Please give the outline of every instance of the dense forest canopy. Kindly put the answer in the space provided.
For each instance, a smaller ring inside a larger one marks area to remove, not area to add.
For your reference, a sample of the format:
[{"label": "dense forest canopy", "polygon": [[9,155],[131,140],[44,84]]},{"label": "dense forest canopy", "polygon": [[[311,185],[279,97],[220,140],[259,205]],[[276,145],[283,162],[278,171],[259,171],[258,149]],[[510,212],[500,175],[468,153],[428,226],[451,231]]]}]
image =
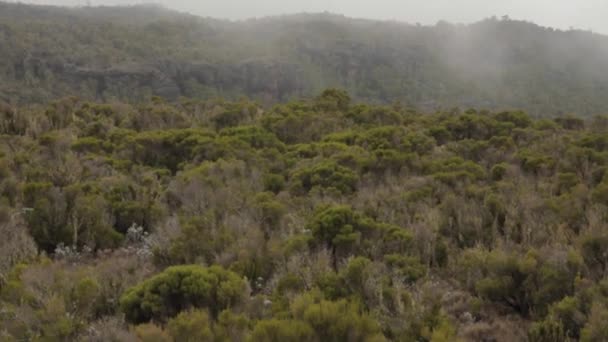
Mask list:
[{"label": "dense forest canopy", "polygon": [[142,102],[156,95],[172,100],[181,97],[207,99],[218,97],[237,99],[244,96],[269,104],[313,96],[328,87],[346,88],[356,100],[380,104],[399,102],[424,110],[454,108],[523,109],[532,115],[550,117],[567,114],[590,115],[608,113],[608,37],[583,31],[560,31],[506,18],[490,18],[471,25],[455,25],[443,22],[433,26],[354,19],[328,14],[305,14],[232,22],[192,16],[153,6],[64,8],[0,3],[0,99],[13,104],[41,103],[75,94],[83,98],[99,101]]},{"label": "dense forest canopy", "polygon": [[427,115],[401,105],[356,104],[345,91],[330,89],[311,99],[278,104],[266,110],[254,102],[183,99],[171,103],[155,96],[148,104],[98,103],[71,97],[36,106],[4,106],[0,107],[0,336],[4,341],[570,341],[600,341],[608,339],[605,323],[608,316],[608,117],[598,116],[585,120],[573,117],[537,120],[520,111],[442,111]]},{"label": "dense forest canopy", "polygon": [[157,6],[61,8],[0,2],[0,341],[326,342],[417,341],[426,342],[481,341],[511,342],[608,341],[608,37],[581,31],[560,31],[506,18],[490,18],[468,26],[441,22],[433,26],[355,19],[329,14],[302,14],[232,22],[177,13]]}]

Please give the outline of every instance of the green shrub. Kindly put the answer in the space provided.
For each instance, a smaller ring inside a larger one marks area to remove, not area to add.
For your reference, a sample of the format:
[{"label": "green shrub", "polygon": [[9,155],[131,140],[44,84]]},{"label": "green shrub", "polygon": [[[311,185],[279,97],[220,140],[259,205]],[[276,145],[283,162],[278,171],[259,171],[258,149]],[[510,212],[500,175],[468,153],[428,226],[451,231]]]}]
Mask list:
[{"label": "green shrub", "polygon": [[163,272],[127,290],[120,300],[120,305],[128,321],[132,323],[142,323],[151,321],[164,322],[185,310],[200,308],[207,309],[211,312],[213,317],[217,317],[220,311],[240,304],[244,299],[247,284],[237,275],[218,266],[214,266],[207,268],[192,265],[170,267]]},{"label": "green shrub", "polygon": [[304,295],[294,301],[291,306],[291,310],[294,318],[305,322],[310,325],[315,333],[318,341],[384,341],[386,340],[382,334],[380,326],[371,316],[361,312],[359,307],[354,303],[343,300],[336,301],[316,300],[307,295]]},{"label": "green shrub", "polygon": [[255,326],[250,336],[249,341],[254,342],[299,342],[316,341],[315,334],[312,327],[303,321],[270,319],[271,320],[260,320]]},{"label": "green shrub", "polygon": [[167,332],[175,341],[194,342],[199,342],[214,341],[214,334],[210,317],[205,311],[197,310],[182,312],[175,317],[168,321],[167,328]]},{"label": "green shrub", "polygon": [[330,206],[332,207],[322,208],[317,211],[311,221],[307,224],[307,228],[311,231],[316,243],[323,245],[331,250],[335,267],[340,253],[353,252],[362,241],[363,236],[369,235],[376,229],[375,224],[372,220],[346,206]]},{"label": "green shrub", "polygon": [[494,166],[493,166],[490,172],[492,177],[492,180],[497,181],[499,181],[503,179],[506,174],[508,166],[506,163],[501,163]]},{"label": "green shrub", "polygon": [[296,193],[306,193],[317,187],[325,189],[334,189],[343,194],[350,194],[356,191],[358,180],[358,175],[350,169],[339,165],[335,162],[326,160],[309,167],[302,168],[293,173],[291,177],[291,190]]}]

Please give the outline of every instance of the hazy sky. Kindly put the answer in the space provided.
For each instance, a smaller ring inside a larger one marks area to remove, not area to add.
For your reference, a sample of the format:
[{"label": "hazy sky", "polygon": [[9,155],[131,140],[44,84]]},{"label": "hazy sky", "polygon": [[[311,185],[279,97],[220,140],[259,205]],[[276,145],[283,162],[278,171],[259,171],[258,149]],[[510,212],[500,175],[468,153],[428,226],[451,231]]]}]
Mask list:
[{"label": "hazy sky", "polygon": [[[414,23],[433,24],[440,20],[469,23],[494,15],[499,16],[508,15],[515,19],[529,20],[542,25],[566,29],[572,27],[591,30],[608,34],[608,0],[158,0],[154,1],[130,0],[90,0],[93,5],[122,5],[151,2],[161,3],[167,7],[199,15],[223,18],[236,19],[302,12],[318,12],[327,11],[354,17],[381,19],[392,19]],[[24,0],[24,2],[59,5],[84,5],[88,0]]]}]

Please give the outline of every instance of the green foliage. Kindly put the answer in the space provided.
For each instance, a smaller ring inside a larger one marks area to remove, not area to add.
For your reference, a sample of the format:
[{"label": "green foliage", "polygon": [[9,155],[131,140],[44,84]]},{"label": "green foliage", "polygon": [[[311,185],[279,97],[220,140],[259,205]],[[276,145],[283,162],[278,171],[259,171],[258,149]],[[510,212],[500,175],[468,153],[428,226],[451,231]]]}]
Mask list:
[{"label": "green foliage", "polygon": [[291,177],[291,188],[294,193],[306,193],[317,187],[322,189],[335,190],[343,194],[350,194],[357,190],[358,175],[350,169],[337,164],[336,162],[326,160],[309,167],[305,167],[295,171]]},{"label": "green foliage", "polygon": [[494,252],[484,252],[480,254],[468,254],[464,268],[469,272],[476,268],[481,268],[482,276],[474,284],[475,292],[480,296],[491,301],[498,302],[524,314],[532,312],[539,314],[545,312],[550,304],[572,293],[576,275],[581,266],[575,258],[567,265],[552,264],[549,260],[543,260],[540,255],[532,251],[524,256]]},{"label": "green foliage", "polygon": [[245,282],[235,274],[218,266],[206,268],[198,266],[174,266],[126,291],[120,301],[121,308],[124,312],[128,321],[135,323],[154,321],[162,322],[177,315],[183,311],[194,308],[207,308],[215,318],[221,310],[235,306],[242,302],[245,295]]},{"label": "green foliage", "polygon": [[138,340],[146,342],[171,342],[172,340],[170,336],[161,328],[151,323],[146,323],[148,324],[143,324],[139,325],[135,328],[135,332]]},{"label": "green foliage", "polygon": [[321,95],[317,98],[315,104],[318,109],[326,111],[338,111],[336,110],[345,111],[348,109],[351,100],[349,95],[346,91],[337,89],[328,89],[323,91]]},{"label": "green foliage", "polygon": [[142,132],[132,137],[128,137],[124,142],[124,147],[132,153],[135,160],[147,165],[165,168],[175,172],[179,169],[181,164],[189,162],[196,156],[205,152],[207,146],[212,144],[213,133],[205,130],[197,129],[184,129],[182,130],[170,130],[148,131]]},{"label": "green foliage", "polygon": [[521,161],[521,166],[524,171],[529,172],[536,174],[543,172],[550,171],[554,167],[555,163],[554,159],[548,156],[533,152],[529,150],[523,150],[519,152],[519,157]]},{"label": "green foliage", "polygon": [[254,206],[259,212],[259,216],[262,226],[268,237],[271,231],[278,229],[282,216],[285,214],[286,210],[285,206],[280,202],[275,199],[273,193],[259,193],[254,199],[255,203]]},{"label": "green foliage", "polygon": [[237,104],[225,103],[222,104],[223,110],[216,114],[212,117],[212,121],[216,128],[220,129],[228,127],[233,127],[245,123],[253,118],[257,113],[258,109],[256,105],[252,103],[241,102]]},{"label": "green foliage", "polygon": [[603,305],[599,304],[594,304],[592,308],[590,313],[589,320],[583,329],[581,333],[581,341],[587,342],[604,340],[608,338],[608,330],[605,323],[608,318],[608,310]]},{"label": "green foliage", "polygon": [[329,248],[332,252],[335,264],[338,254],[345,253],[356,250],[356,247],[360,245],[364,236],[372,234],[376,224],[368,218],[346,206],[331,206],[333,207],[321,208],[319,209],[307,227],[311,232],[316,242]]},{"label": "green foliage", "polygon": [[255,342],[267,342],[281,342],[285,341],[296,342],[315,341],[315,335],[312,327],[304,322],[292,320],[282,320],[272,319],[259,321],[255,326],[250,337],[250,341]]},{"label": "green foliage", "polygon": [[445,160],[432,161],[428,167],[436,179],[442,182],[452,186],[463,183],[475,182],[475,181],[485,177],[486,173],[484,169],[479,165],[471,161],[466,161],[460,158],[456,157]]},{"label": "green foliage", "polygon": [[530,330],[530,341],[551,341],[571,339],[580,339],[580,332],[586,320],[586,316],[581,304],[580,299],[572,297],[566,297],[553,305],[550,309],[549,314],[544,321],[534,324]]},{"label": "green foliage", "polygon": [[583,129],[585,125],[584,120],[574,117],[569,116],[571,117],[566,117],[556,118],[554,121],[565,129],[574,130],[579,130]]},{"label": "green foliage", "polygon": [[285,179],[282,175],[276,174],[267,174],[264,178],[264,190],[272,192],[276,194],[283,190],[285,186]]},{"label": "green foliage", "polygon": [[602,204],[608,206],[608,182],[604,181],[604,182],[600,184],[593,190],[592,194],[592,198],[594,202]]},{"label": "green foliage", "polygon": [[414,282],[419,279],[425,276],[427,271],[425,266],[416,258],[397,254],[388,254],[390,255],[385,255],[384,260],[388,266],[392,267],[396,269],[398,275],[408,282]]},{"label": "green foliage", "polygon": [[551,321],[543,321],[543,322],[534,324],[530,330],[529,335],[529,340],[532,342],[541,342],[564,341],[567,339],[567,335],[565,334],[563,326],[562,327],[561,322],[557,321],[549,320]]},{"label": "green foliage", "polygon": [[520,111],[521,112],[502,112],[495,115],[495,119],[500,122],[505,122],[512,123],[516,127],[521,128],[525,128],[530,126],[533,122],[531,118],[525,113]]},{"label": "green foliage", "polygon": [[505,175],[507,171],[507,164],[503,163],[499,163],[501,164],[494,165],[490,171],[492,179],[495,181],[499,181],[502,180]]},{"label": "green foliage", "polygon": [[344,91],[330,90],[311,100],[280,104],[268,110],[246,101],[180,99],[177,103],[157,98],[139,105],[86,103],[73,98],[42,108],[16,108],[24,121],[0,123],[0,191],[0,314],[0,339],[17,340],[134,340],[253,341],[272,340],[316,341],[371,340],[426,341],[489,340],[603,340],[602,322],[608,299],[605,223],[608,218],[605,191],[608,150],[601,119],[596,125],[538,120],[517,111],[498,113],[455,110],[422,115],[401,105],[353,104]]},{"label": "green foliage", "polygon": [[66,245],[81,246],[85,244],[91,247],[101,248],[116,247],[123,237],[109,225],[110,224],[104,216],[104,210],[107,205],[103,198],[96,195],[88,195],[76,186],[64,188],[55,187],[49,183],[26,183],[23,189],[24,203],[29,209],[25,216],[33,238],[41,249],[51,252],[60,244]]},{"label": "green foliage", "polygon": [[[0,98],[7,102],[41,102],[75,94],[85,98],[136,102],[153,98],[156,104],[143,116],[107,112],[108,106],[89,110],[100,120],[129,120],[138,128],[162,124],[183,125],[184,121],[168,109],[160,98],[240,98],[244,96],[270,102],[286,101],[294,97],[313,97],[323,87],[329,85],[347,88],[357,100],[403,107],[400,103],[422,108],[448,108],[461,105],[488,106],[493,108],[522,107],[534,115],[592,114],[608,112],[602,90],[607,83],[600,72],[606,68],[605,55],[606,37],[590,32],[553,30],[522,21],[488,19],[469,25],[440,24],[432,26],[405,25],[352,19],[329,14],[299,15],[258,21],[229,23],[208,18],[198,18],[151,6],[135,6],[131,8],[82,8],[77,11],[34,7],[6,3],[1,6],[3,29],[0,37],[5,61],[0,67],[5,85],[0,90]],[[246,124],[258,114],[246,100],[233,105],[223,103],[206,121],[219,128]],[[72,122],[74,110],[70,101],[62,100],[47,107],[45,118],[56,129],[62,128]],[[351,98],[341,90],[331,89],[315,100],[316,108],[347,111]],[[398,123],[399,116],[384,110],[371,110],[354,118],[368,122]],[[496,114],[496,120],[517,127],[526,127],[530,119],[519,111]],[[23,123],[12,110],[4,110],[7,128],[12,132],[23,132]],[[557,120],[563,127],[578,127],[568,116]],[[490,46],[501,46],[506,53],[495,54]],[[24,59],[24,51],[39,51],[30,59]],[[496,70],[504,70],[507,77],[496,77]],[[564,71],[557,76],[553,70]]]},{"label": "green foliage", "polygon": [[61,195],[57,189],[53,190],[52,183],[30,183],[25,185],[23,190],[24,196],[24,204],[34,210],[27,216],[28,223],[32,236],[40,248],[50,251],[54,249],[56,245],[62,242],[68,242],[71,236],[67,226],[67,219],[64,208],[59,207],[66,204],[60,202],[58,198]]},{"label": "green foliage", "polygon": [[558,179],[558,183],[557,185],[558,189],[558,193],[569,192],[579,183],[579,179],[577,175],[573,173],[558,173],[557,175]]},{"label": "green foliage", "polygon": [[318,340],[327,341],[342,341],[346,340],[359,341],[383,341],[385,340],[381,333],[379,325],[370,317],[360,311],[356,304],[347,302],[346,300],[330,301],[315,299],[313,296],[305,294],[295,300],[291,306],[291,311],[294,318],[305,322],[312,328]]},{"label": "green foliage", "polygon": [[351,293],[362,295],[364,290],[365,281],[368,277],[367,274],[372,262],[368,259],[364,257],[355,257],[350,260],[340,275],[344,284],[348,288]]},{"label": "green foliage", "polygon": [[603,234],[585,236],[582,241],[581,252],[582,255],[586,264],[594,274],[599,277],[603,277],[608,267],[608,256],[606,253],[608,246],[608,235]]},{"label": "green foliage", "polygon": [[220,136],[234,137],[245,142],[253,148],[257,149],[270,148],[276,148],[283,151],[284,147],[275,135],[257,126],[239,126],[233,128],[225,129],[220,132]]},{"label": "green foliage", "polygon": [[168,322],[167,326],[167,330],[170,336],[176,341],[195,342],[214,341],[214,334],[211,327],[211,320],[208,314],[204,311],[189,311],[185,312],[182,312]]},{"label": "green foliage", "polygon": [[279,281],[277,285],[277,290],[280,294],[284,294],[290,292],[296,293],[304,289],[305,285],[302,279],[295,274],[289,273],[282,277]]}]

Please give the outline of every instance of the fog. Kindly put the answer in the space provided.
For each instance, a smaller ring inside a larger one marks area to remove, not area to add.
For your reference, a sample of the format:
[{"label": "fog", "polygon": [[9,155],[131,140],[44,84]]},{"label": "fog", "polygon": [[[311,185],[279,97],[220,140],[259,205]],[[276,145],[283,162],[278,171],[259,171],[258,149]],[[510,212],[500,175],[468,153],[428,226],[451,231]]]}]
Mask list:
[{"label": "fog", "polygon": [[[502,16],[507,15],[515,19],[532,21],[541,25],[563,29],[574,28],[604,33],[608,33],[608,0],[480,0],[310,0],[161,0],[156,2],[173,9],[203,16],[231,19],[241,19],[304,12],[322,12],[327,11],[352,17],[404,21],[412,23],[433,24],[440,20],[445,20],[458,23],[468,23],[492,16]],[[93,5],[125,5],[150,2],[139,0],[32,0],[24,2],[41,4],[79,6],[89,3]]]}]

